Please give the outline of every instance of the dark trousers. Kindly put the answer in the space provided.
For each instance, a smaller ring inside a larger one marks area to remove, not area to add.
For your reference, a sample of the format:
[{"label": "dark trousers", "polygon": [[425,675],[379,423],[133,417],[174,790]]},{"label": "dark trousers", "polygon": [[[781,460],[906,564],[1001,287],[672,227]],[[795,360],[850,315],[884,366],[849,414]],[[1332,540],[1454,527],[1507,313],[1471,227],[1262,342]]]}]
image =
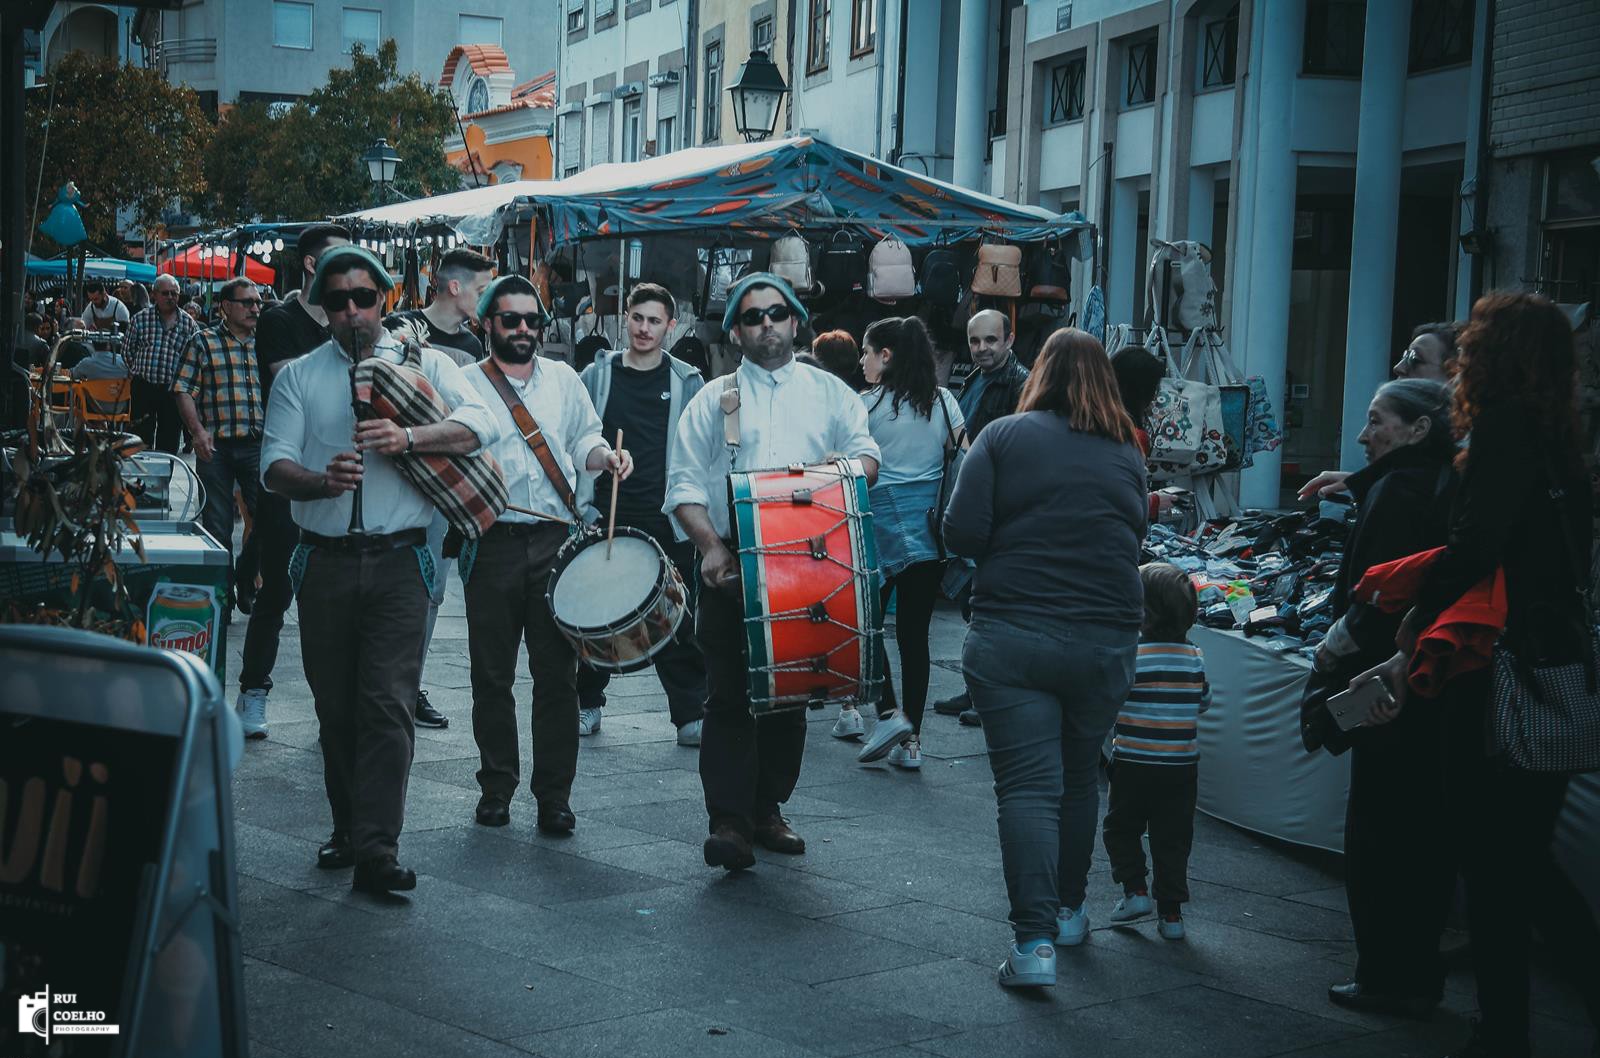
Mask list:
[{"label": "dark trousers", "polygon": [[[706,664],[694,635],[694,602],[698,585],[693,563],[693,546],[687,542],[679,543],[674,540],[669,527],[639,525],[659,542],[682,577],[689,594],[691,611],[686,614],[677,636],[653,658],[654,669],[666,696],[672,724],[679,728],[704,716],[707,691]],[[611,678],[611,672],[580,664],[577,677],[578,702],[581,708],[604,708],[605,692]]]},{"label": "dark trousers", "polygon": [[1109,768],[1109,808],[1102,827],[1102,841],[1111,863],[1114,880],[1127,888],[1143,887],[1147,876],[1142,838],[1148,829],[1150,856],[1154,870],[1153,897],[1168,911],[1188,901],[1187,866],[1192,847],[1197,793],[1197,764],[1161,765],[1117,760]]},{"label": "dark trousers", "polygon": [[1515,1058],[1529,1054],[1530,997],[1529,966],[1533,902],[1542,898],[1535,885],[1542,879],[1556,820],[1565,797],[1566,777],[1515,770],[1487,756],[1484,736],[1489,694],[1488,673],[1475,673],[1458,679],[1447,689],[1445,702],[1446,796],[1450,812],[1449,836],[1466,891],[1468,925],[1483,1033],[1494,1054]]},{"label": "dark trousers", "polygon": [[578,750],[577,731],[576,652],[552,620],[545,594],[556,553],[568,537],[565,527],[554,522],[531,525],[499,523],[481,539],[464,590],[469,631],[474,737],[480,752],[478,779],[484,800],[510,804],[519,783],[519,754],[514,683],[519,644],[526,642],[530,673],[538,690],[532,705],[533,762],[529,785],[537,800],[566,805],[576,771]]},{"label": "dark trousers", "polygon": [[[887,608],[891,595],[895,596],[895,638],[900,657],[900,674],[903,691],[902,707],[915,732],[919,733],[926,703],[931,669],[929,631],[943,573],[943,564],[936,560],[911,565],[885,581],[881,590],[881,606]],[[884,645],[884,687],[878,715],[887,716],[895,710],[897,703]]]},{"label": "dark trousers", "polygon": [[[254,550],[254,565],[259,571],[262,583],[254,604],[246,632],[239,677],[240,690],[272,688],[271,674],[277,659],[284,617],[294,598],[288,570],[290,558],[299,539],[299,528],[293,523],[288,500],[263,490],[258,496],[250,542],[245,550]],[[241,554],[240,569],[249,570],[252,562]]]},{"label": "dark trousers", "polygon": [[183,430],[174,395],[171,391],[171,383],[154,382],[135,375],[132,379],[132,413],[134,430],[151,449],[174,454],[178,452]]},{"label": "dark trousers", "polygon": [[1345,876],[1348,902],[1358,954],[1355,979],[1375,993],[1435,1000],[1442,994],[1444,968],[1438,946],[1453,895],[1455,871],[1440,823],[1445,818],[1442,714],[1438,702],[1413,697],[1396,720],[1385,726],[1354,733],[1345,832]]},{"label": "dark trousers", "polygon": [[419,683],[418,643],[423,633],[427,594],[416,552],[410,546],[352,554],[316,547],[309,555],[298,599],[304,668],[318,715],[327,794],[336,831],[348,833],[358,861],[397,853],[414,742],[412,713]]},{"label": "dark trousers", "polygon": [[[234,487],[242,494],[247,509],[254,518],[258,504],[260,440],[217,440],[212,458],[208,460],[196,459],[196,472],[205,490],[205,502],[200,519],[203,526],[231,555],[235,512]],[[234,590],[237,599],[237,585]]]},{"label": "dark trousers", "polygon": [[709,691],[699,759],[699,766],[711,830],[727,825],[749,838],[756,823],[772,817],[792,794],[800,773],[805,746],[806,722],[805,709],[785,709],[754,718],[749,711],[746,652],[744,646],[744,613],[738,593],[724,589],[701,590],[697,635],[705,651]]}]

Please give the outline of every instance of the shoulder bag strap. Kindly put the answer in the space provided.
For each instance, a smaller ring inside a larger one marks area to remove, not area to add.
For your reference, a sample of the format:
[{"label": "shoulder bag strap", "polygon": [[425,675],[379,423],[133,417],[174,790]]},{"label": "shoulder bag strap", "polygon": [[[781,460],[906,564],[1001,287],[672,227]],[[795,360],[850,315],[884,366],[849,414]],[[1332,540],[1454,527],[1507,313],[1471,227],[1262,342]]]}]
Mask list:
[{"label": "shoulder bag strap", "polygon": [[564,504],[575,520],[581,522],[573,489],[558,466],[541,429],[525,405],[512,388],[499,366],[490,358],[482,361],[482,370],[504,402],[517,428]]},{"label": "shoulder bag strap", "polygon": [[741,429],[739,413],[740,397],[735,370],[723,377],[723,386],[719,401],[723,416],[725,443],[731,448],[737,449],[741,443]]}]

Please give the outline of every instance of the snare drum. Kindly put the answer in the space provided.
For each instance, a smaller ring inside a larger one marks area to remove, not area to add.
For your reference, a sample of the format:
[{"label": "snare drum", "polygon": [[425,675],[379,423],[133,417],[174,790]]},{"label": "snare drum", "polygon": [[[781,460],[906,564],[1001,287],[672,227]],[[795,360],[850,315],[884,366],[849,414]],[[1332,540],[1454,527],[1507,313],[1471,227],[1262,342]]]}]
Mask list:
[{"label": "snare drum", "polygon": [[576,648],[580,662],[606,671],[625,673],[645,668],[674,637],[687,611],[688,594],[681,577],[656,539],[639,529],[618,526],[608,558],[605,536],[589,532],[567,541],[558,552],[545,597],[556,626]]},{"label": "snare drum", "polygon": [[732,517],[741,571],[748,664],[748,689],[751,714],[849,701],[864,704],[877,702],[882,689],[881,613],[877,559],[865,478],[857,461],[839,460],[830,463],[776,470],[731,473],[729,483]]}]

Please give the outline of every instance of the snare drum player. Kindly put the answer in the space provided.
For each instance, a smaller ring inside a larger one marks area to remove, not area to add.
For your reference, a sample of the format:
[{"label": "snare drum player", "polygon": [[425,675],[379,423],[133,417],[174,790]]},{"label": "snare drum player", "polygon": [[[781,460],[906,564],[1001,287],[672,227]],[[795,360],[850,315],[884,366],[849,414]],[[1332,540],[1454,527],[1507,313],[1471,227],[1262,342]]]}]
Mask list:
[{"label": "snare drum player", "polygon": [[[675,323],[676,301],[664,286],[641,282],[628,293],[626,321],[628,347],[622,352],[601,351],[580,376],[611,439],[621,429],[626,447],[635,459],[635,474],[616,491],[616,525],[636,527],[654,537],[688,584],[692,583],[693,546],[677,539],[661,507],[666,489],[669,445],[683,409],[705,384],[698,369],[664,351],[663,342]],[[655,656],[654,669],[666,695],[679,746],[699,746],[706,690],[705,663],[689,632],[692,624]],[[609,673],[584,664],[578,672],[579,735],[589,735],[599,731]],[[612,480],[604,476],[596,482],[594,504],[603,522],[611,505]]]},{"label": "snare drum player", "polygon": [[511,505],[549,516],[540,517],[508,509],[462,560],[473,696],[473,733],[480,752],[478,824],[504,827],[509,821],[509,806],[520,780],[514,684],[519,645],[526,641],[536,693],[532,707],[533,757],[530,786],[537,803],[537,827],[548,834],[570,834],[576,825],[569,801],[578,755],[577,653],[552,620],[545,593],[556,556],[577,518],[575,491],[580,471],[592,475],[608,469],[624,481],[634,466],[626,449],[615,453],[602,437],[602,422],[576,373],[565,363],[536,356],[549,317],[532,283],[522,276],[508,275],[493,281],[477,306],[489,340],[489,358],[464,370],[469,383],[491,410],[502,433],[490,451],[504,470]]},{"label": "snare drum player", "polygon": [[806,844],[779,813],[798,780],[804,751],[806,710],[780,710],[757,719],[749,712],[743,609],[727,501],[729,472],[819,463],[838,456],[859,459],[869,484],[876,479],[880,457],[861,401],[848,385],[830,374],[794,362],[795,333],[808,314],[786,280],[769,273],[755,273],[742,278],[730,292],[722,327],[743,353],[731,386],[721,378],[707,385],[686,407],[673,440],[665,509],[701,553],[702,590],[696,631],[706,657],[709,692],[699,763],[711,830],[704,844],[705,863],[732,871],[753,866],[752,841],[779,853],[803,854]]},{"label": "snare drum player", "polygon": [[413,712],[420,676],[420,655],[430,587],[423,578],[426,530],[435,512],[427,497],[398,472],[392,458],[403,452],[468,453],[497,438],[497,422],[448,356],[424,348],[421,371],[453,412],[444,422],[409,429],[383,417],[356,422],[351,397],[352,352],[401,362],[402,347],[381,328],[383,294],[395,285],[377,257],[364,248],[340,244],[321,255],[305,300],[326,312],[333,338],[285,366],[274,380],[260,456],[265,487],[288,500],[302,539],[289,568],[297,590],[303,663],[319,723],[326,789],[334,821],[333,835],[318,852],[318,868],[355,867],[353,889],[380,894],[415,888],[415,873],[396,862],[414,743]]}]

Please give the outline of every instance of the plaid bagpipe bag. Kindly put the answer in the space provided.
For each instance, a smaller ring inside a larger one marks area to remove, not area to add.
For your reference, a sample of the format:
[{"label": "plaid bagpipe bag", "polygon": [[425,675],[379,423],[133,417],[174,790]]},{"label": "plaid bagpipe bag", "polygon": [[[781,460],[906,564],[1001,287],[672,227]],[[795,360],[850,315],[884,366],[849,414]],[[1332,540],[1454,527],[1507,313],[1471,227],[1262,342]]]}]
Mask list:
[{"label": "plaid bagpipe bag", "polygon": [[[508,492],[501,467],[486,450],[475,453],[454,455],[405,453],[392,457],[399,472],[443,514],[452,528],[468,540],[478,540],[506,508]],[[419,346],[404,340],[405,364],[397,365],[373,356],[363,360],[355,368],[354,385],[357,399],[370,407],[375,416],[389,419],[402,426],[417,427],[443,422],[451,411],[421,370]]]}]

